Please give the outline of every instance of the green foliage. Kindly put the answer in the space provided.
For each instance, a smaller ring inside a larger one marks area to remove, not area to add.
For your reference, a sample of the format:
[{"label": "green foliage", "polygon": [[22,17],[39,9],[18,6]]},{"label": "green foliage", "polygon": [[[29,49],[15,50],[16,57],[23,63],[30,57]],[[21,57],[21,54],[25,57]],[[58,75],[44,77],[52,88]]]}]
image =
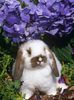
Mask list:
[{"label": "green foliage", "polygon": [[38,4],[38,0],[29,0],[32,1],[36,4]]},{"label": "green foliage", "polygon": [[70,64],[72,63],[67,63],[69,64],[63,64],[62,73],[62,74],[67,76],[69,83],[68,84],[69,86],[73,86],[74,84],[74,63]]},{"label": "green foliage", "polygon": [[72,63],[73,61],[72,56],[72,52],[71,47],[72,46],[68,45],[63,48],[57,48],[53,47],[53,50],[61,62],[63,61],[64,62],[68,63],[68,62]]},{"label": "green foliage", "polygon": [[20,85],[20,83],[16,81],[17,82],[15,82],[8,80],[0,80],[0,100],[17,100],[18,97],[20,97],[21,99],[22,100],[20,93],[19,95],[18,89]]},{"label": "green foliage", "polygon": [[[17,100],[18,97],[22,98],[21,97],[21,96],[18,91],[18,90],[20,86],[20,82],[18,81],[12,81],[12,79],[9,75],[7,71],[7,67],[11,67],[10,64],[12,60],[13,62],[13,58],[9,55],[5,54],[1,57],[0,58],[0,63],[1,61],[0,66],[0,100]],[[22,100],[21,98],[20,100]]]},{"label": "green foliage", "polygon": [[11,55],[8,55],[4,54],[1,58],[1,68],[0,73],[0,77],[3,77],[5,75],[3,74],[7,72],[7,67],[10,63],[12,59],[10,56]]}]

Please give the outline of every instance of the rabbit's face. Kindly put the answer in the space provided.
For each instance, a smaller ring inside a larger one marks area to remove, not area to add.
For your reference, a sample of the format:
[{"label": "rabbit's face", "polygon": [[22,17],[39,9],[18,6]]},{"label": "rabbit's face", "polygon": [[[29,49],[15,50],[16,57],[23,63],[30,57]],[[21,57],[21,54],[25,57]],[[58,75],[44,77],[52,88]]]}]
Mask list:
[{"label": "rabbit's face", "polygon": [[47,59],[48,59],[46,55],[45,48],[45,46],[41,46],[40,44],[36,46],[36,44],[34,45],[28,45],[26,49],[23,51],[27,51],[25,53],[27,54],[24,54],[25,59],[25,63],[24,64],[26,65],[23,65],[27,68],[37,68],[44,67],[47,63]]}]

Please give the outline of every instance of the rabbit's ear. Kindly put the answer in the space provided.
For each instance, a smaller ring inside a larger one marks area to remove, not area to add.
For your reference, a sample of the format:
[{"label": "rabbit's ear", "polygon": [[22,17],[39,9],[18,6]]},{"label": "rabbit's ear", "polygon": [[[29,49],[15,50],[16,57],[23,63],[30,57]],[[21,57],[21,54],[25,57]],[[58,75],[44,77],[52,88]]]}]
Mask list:
[{"label": "rabbit's ear", "polygon": [[52,70],[52,73],[57,77],[59,77],[59,71],[57,65],[58,67],[56,60],[57,62],[57,59],[54,53],[48,48],[46,48],[46,52],[48,56],[49,60],[49,63]]},{"label": "rabbit's ear", "polygon": [[24,61],[22,56],[23,54],[21,50],[18,50],[16,60],[14,66],[15,66],[14,70],[13,79],[15,80],[19,80],[22,75],[24,66]]}]

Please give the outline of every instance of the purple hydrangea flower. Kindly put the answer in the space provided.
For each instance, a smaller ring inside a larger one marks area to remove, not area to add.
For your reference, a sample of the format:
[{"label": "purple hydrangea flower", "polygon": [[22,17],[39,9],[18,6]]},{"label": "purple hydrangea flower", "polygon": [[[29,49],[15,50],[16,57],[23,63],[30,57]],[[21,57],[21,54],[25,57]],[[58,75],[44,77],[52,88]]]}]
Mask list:
[{"label": "purple hydrangea flower", "polygon": [[[26,41],[30,39],[39,37],[42,34],[49,34],[54,35],[59,34],[61,36],[65,34],[69,34],[73,29],[74,21],[74,0],[38,0],[38,4],[37,5],[31,0],[0,0],[0,26],[2,26],[5,32],[5,36],[9,37],[10,38],[15,42],[17,42]],[[24,7],[22,7],[22,6],[24,2]]]},{"label": "purple hydrangea flower", "polygon": [[30,21],[30,14],[29,16],[30,9],[26,8],[22,9],[24,10],[21,10],[20,14],[21,20],[27,23]]},{"label": "purple hydrangea flower", "polygon": [[74,23],[74,17],[73,19],[74,13],[74,8],[73,10],[74,6],[73,4],[74,0],[70,1],[72,0],[66,0],[68,1],[64,0],[39,0],[39,4],[38,2],[36,13],[35,14],[39,17],[34,18],[36,19],[34,20],[39,22],[39,28],[42,27],[40,28],[44,30],[44,33],[48,33],[52,35],[58,34],[62,35],[67,33],[68,35],[73,29],[73,27],[72,27]]},{"label": "purple hydrangea flower", "polygon": [[0,27],[2,25],[5,18],[5,12],[2,10],[5,8],[4,4],[5,0],[0,0]]},{"label": "purple hydrangea flower", "polygon": [[[16,0],[5,0],[4,7],[6,8],[2,9],[3,15],[5,11],[7,12],[6,17],[3,19],[4,23],[3,21],[3,26],[2,26],[5,32],[5,36],[9,36],[7,37],[12,38],[13,41],[16,42],[25,41],[25,38],[23,37],[26,37],[24,32],[25,30],[26,24],[29,22],[30,18],[30,17],[27,11],[29,9],[24,8],[26,9],[22,9],[19,2]],[[2,15],[1,12],[0,14]],[[24,16],[26,17],[23,17]]]}]

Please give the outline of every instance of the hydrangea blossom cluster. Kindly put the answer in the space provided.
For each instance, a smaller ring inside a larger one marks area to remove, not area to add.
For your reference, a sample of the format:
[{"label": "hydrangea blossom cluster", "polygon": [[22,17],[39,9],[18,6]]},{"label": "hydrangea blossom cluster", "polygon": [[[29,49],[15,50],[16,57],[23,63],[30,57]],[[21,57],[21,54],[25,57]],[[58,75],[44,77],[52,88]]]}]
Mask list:
[{"label": "hydrangea blossom cluster", "polygon": [[2,26],[5,32],[5,36],[6,36],[10,38],[15,42],[20,42],[25,41],[29,39],[36,38],[42,34],[50,34],[52,35],[59,34],[60,36],[64,34],[68,34],[73,30],[74,20],[74,0],[38,0],[38,3],[36,4],[32,1],[34,0],[0,0],[0,26]]},{"label": "hydrangea blossom cluster", "polygon": [[39,0],[39,4],[37,5],[37,9],[36,13],[37,17],[35,18],[37,22],[38,21],[39,22],[39,26],[40,30],[41,31],[45,33],[48,33],[53,35],[58,34],[60,34],[60,36],[67,33],[67,34],[71,32],[73,28],[74,20],[74,0]]}]

